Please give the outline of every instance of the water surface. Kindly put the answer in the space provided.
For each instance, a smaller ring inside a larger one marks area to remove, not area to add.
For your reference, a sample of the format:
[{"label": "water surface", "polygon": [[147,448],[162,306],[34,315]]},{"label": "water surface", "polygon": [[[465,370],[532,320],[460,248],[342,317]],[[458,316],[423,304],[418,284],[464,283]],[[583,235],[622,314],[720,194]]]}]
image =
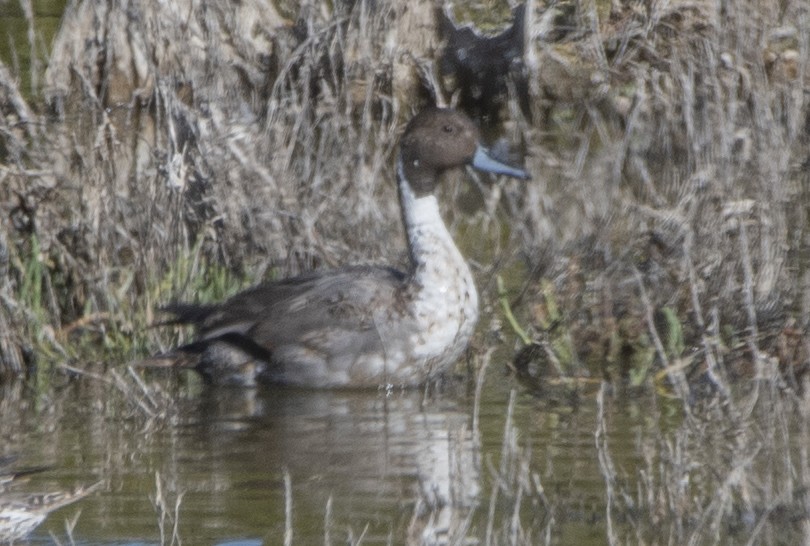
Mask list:
[{"label": "water surface", "polygon": [[[432,394],[417,390],[331,392],[278,388],[252,390],[203,388],[195,381],[160,380],[153,384],[155,406],[163,415],[149,417],[132,395],[94,378],[77,378],[43,396],[19,387],[7,387],[0,415],[7,453],[18,453],[25,463],[54,466],[22,487],[27,490],[48,490],[104,479],[102,491],[53,514],[31,539],[35,543],[66,535],[65,521],[81,511],[73,536],[78,543],[131,544],[170,542],[177,517],[177,534],[186,544],[280,544],[289,531],[297,544],[323,543],[326,537],[338,543],[395,544],[460,535],[482,539],[502,531],[516,509],[526,527],[552,530],[563,543],[598,544],[604,541],[605,483],[595,447],[597,412],[595,397],[580,397],[575,404],[549,403],[521,390],[500,368],[489,371],[476,420],[473,391],[460,384]],[[610,440],[617,463],[631,470],[638,461],[635,438],[653,424],[636,403],[609,404]],[[525,502],[517,505],[514,495],[520,480],[526,481]]]}]

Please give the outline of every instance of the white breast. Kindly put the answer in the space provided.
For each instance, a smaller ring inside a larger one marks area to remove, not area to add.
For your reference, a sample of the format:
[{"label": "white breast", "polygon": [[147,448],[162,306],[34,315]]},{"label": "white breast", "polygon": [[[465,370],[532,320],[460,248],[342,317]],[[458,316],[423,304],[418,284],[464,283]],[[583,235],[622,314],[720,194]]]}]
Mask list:
[{"label": "white breast", "polygon": [[411,253],[415,268],[412,281],[414,290],[411,310],[416,326],[411,342],[412,357],[435,368],[443,368],[457,360],[468,344],[473,333],[478,316],[478,297],[468,265],[457,248],[442,219],[436,197],[432,194],[416,198],[407,182],[401,181],[402,206]]}]

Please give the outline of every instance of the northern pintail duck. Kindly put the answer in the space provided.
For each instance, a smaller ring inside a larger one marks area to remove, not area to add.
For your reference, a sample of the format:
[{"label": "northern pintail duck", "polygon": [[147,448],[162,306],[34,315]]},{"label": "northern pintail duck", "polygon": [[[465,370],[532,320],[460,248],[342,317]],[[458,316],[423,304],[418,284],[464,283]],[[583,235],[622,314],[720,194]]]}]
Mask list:
[{"label": "northern pintail duck", "polygon": [[527,179],[526,171],[495,161],[479,143],[478,129],[466,115],[451,109],[429,108],[411,119],[402,137],[396,166],[400,201],[410,257],[409,270],[402,272],[386,266],[351,266],[299,276],[257,286],[216,305],[173,303],[162,309],[175,317],[167,323],[192,324],[199,331],[197,340],[158,358],[172,360],[174,365],[193,367],[213,383],[251,385],[257,382],[287,384],[310,387],[361,387],[420,384],[445,370],[458,359],[468,345],[478,318],[478,297],[470,269],[455,244],[441,216],[435,190],[444,171],[465,165],[489,172]]}]

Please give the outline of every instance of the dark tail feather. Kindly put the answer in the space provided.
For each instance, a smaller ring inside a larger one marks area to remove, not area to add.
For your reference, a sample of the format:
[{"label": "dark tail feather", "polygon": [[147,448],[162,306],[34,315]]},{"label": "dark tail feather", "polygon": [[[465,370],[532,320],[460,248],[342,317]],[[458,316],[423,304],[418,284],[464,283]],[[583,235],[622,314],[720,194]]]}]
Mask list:
[{"label": "dark tail feather", "polygon": [[201,356],[207,345],[206,341],[200,341],[187,344],[165,353],[161,353],[129,364],[135,368],[168,368],[195,369],[200,362]]},{"label": "dark tail feather", "polygon": [[255,387],[261,374],[271,360],[271,351],[248,338],[236,333],[227,333],[215,338],[199,340],[182,346],[167,353],[161,354],[130,364],[138,368],[194,369],[208,382],[213,384]]},{"label": "dark tail feather", "polygon": [[134,368],[182,368],[193,369],[197,368],[206,350],[214,343],[220,343],[238,350],[258,360],[269,362],[271,358],[270,350],[257,344],[252,340],[237,333],[226,333],[216,338],[199,340],[181,346],[168,352],[159,354],[131,363]]},{"label": "dark tail feather", "polygon": [[157,326],[177,324],[192,324],[197,325],[203,323],[211,314],[215,310],[215,306],[179,302],[175,302],[163,306],[157,309],[162,313],[173,315],[173,317],[163,321],[153,324],[153,326]]}]

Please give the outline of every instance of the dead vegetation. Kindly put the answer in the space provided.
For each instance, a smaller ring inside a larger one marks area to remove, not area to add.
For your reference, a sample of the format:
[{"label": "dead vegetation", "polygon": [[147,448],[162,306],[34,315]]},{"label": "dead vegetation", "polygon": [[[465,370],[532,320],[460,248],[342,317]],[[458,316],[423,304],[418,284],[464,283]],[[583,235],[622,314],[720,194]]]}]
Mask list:
[{"label": "dead vegetation", "polygon": [[[534,2],[526,12],[523,60],[494,101],[504,141],[524,147],[532,182],[471,185],[457,177],[445,186],[446,215],[475,268],[493,329],[510,343],[520,329],[515,366],[532,390],[549,400],[599,392],[594,444],[605,486],[605,510],[595,523],[614,544],[798,543],[807,536],[808,394],[800,392],[810,353],[807,343],[810,307],[807,237],[809,17],[806,2],[768,0],[639,2]],[[71,3],[36,94],[23,97],[16,74],[0,65],[0,376],[47,372],[52,364],[68,364],[88,375],[91,361],[115,367],[171,344],[164,332],[148,329],[155,305],[176,298],[212,300],[263,278],[349,262],[401,262],[404,256],[390,163],[401,123],[432,96],[451,102],[458,80],[441,71],[431,2],[314,2],[274,9],[269,4],[180,2],[122,8],[97,2]],[[453,540],[475,536],[485,543],[553,543],[573,510],[554,488],[513,424],[511,404],[500,457],[483,470],[490,482],[475,513],[453,513]],[[609,407],[623,390],[650,397],[648,425],[636,438],[637,468],[618,465]],[[109,397],[109,384],[126,393],[128,411],[154,421],[171,398],[120,370],[90,384],[94,400]],[[20,398],[5,394],[6,415],[14,416]],[[413,534],[432,513],[414,515]],[[482,327],[479,346],[493,339]],[[155,502],[163,515],[173,506]]]},{"label": "dead vegetation", "polygon": [[[85,2],[68,8],[37,94],[23,98],[8,68],[0,71],[2,124],[0,268],[0,367],[5,375],[20,373],[38,362],[127,360],[162,347],[168,340],[148,328],[155,305],[173,298],[213,299],[255,280],[348,262],[403,260],[400,230],[390,163],[401,122],[432,96],[446,102],[462,82],[441,72],[434,5],[379,2],[271,6],[210,4],[201,7],[176,2],[166,6],[119,8]],[[528,269],[528,282],[514,283],[510,302],[543,357],[528,364],[543,369],[551,363],[559,375],[599,377],[678,388],[703,378],[722,391],[732,378],[750,373],[794,382],[806,364],[805,197],[807,126],[807,11],[800,2],[531,4],[524,17],[525,55],[495,99],[505,141],[523,145],[534,181],[477,189],[455,182],[447,185],[448,216],[478,271],[486,302],[495,301],[495,273]]]}]

